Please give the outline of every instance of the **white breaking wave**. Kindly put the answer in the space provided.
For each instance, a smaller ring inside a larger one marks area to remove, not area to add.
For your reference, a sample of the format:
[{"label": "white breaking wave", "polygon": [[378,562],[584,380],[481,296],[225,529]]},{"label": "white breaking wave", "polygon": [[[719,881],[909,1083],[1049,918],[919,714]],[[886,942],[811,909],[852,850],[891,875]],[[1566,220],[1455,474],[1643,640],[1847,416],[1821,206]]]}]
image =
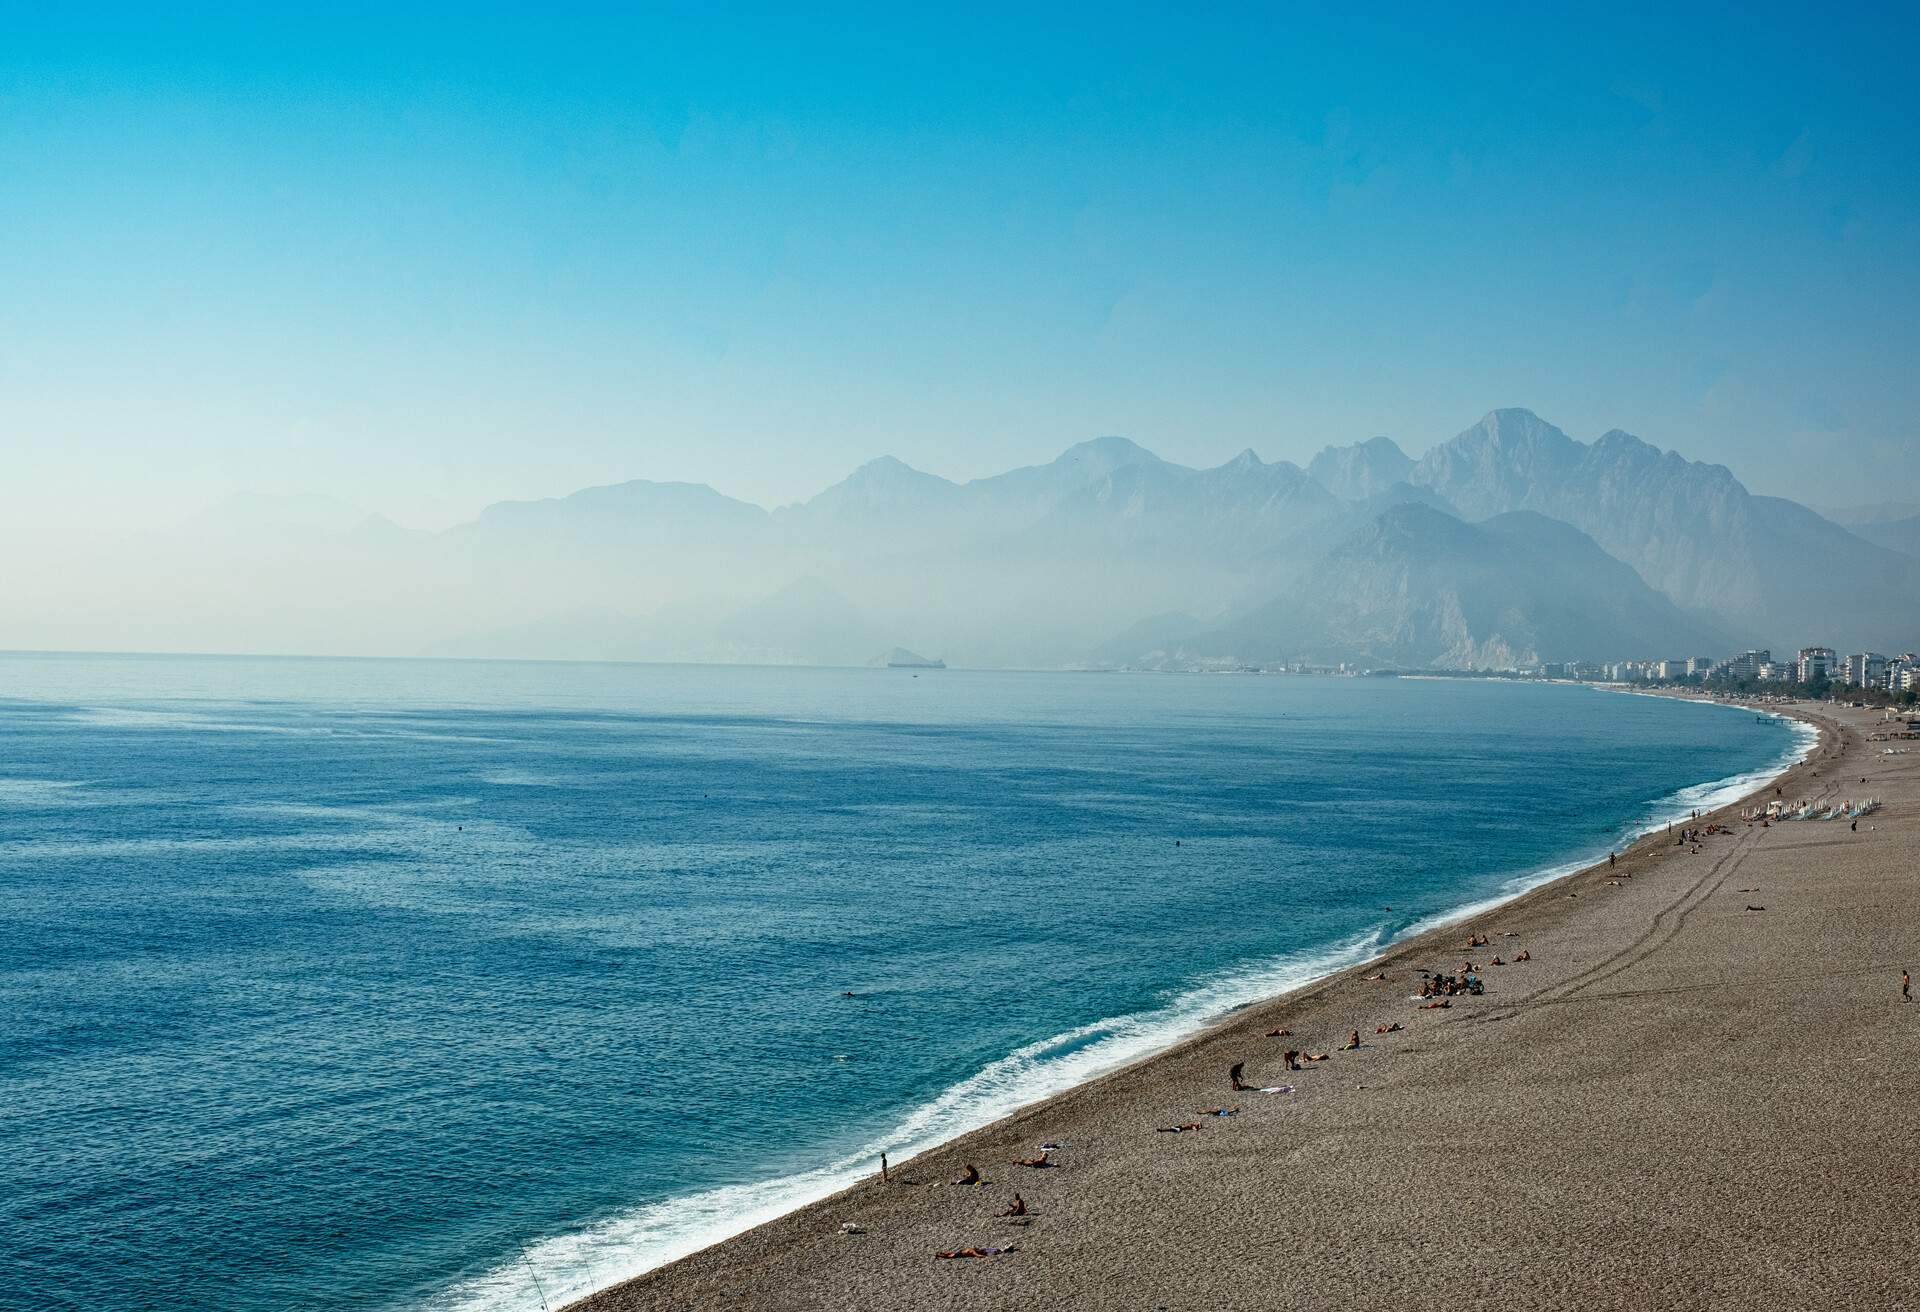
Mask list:
[{"label": "white breaking wave", "polygon": [[551,1308],[677,1259],[838,1191],[875,1172],[882,1152],[897,1163],[1028,1105],[1166,1048],[1238,1007],[1283,993],[1377,955],[1386,940],[1378,927],[1331,948],[1291,953],[1210,977],[1153,1010],[1099,1020],[1021,1047],[914,1109],[889,1131],[813,1171],[761,1182],[725,1186],[650,1204],[588,1228],[536,1242],[517,1260],[500,1266],[428,1302],[433,1312],[540,1312],[543,1300]]},{"label": "white breaking wave", "polygon": [[[1495,895],[1429,916],[1390,934],[1382,925],[1330,948],[1297,951],[1212,975],[1153,1010],[1095,1021],[1022,1047],[909,1112],[894,1128],[819,1168],[766,1181],[723,1186],[646,1205],[579,1231],[555,1236],[531,1244],[521,1255],[428,1301],[427,1312],[541,1312],[634,1277],[839,1191],[875,1172],[882,1152],[897,1163],[1052,1095],[1164,1050],[1238,1008],[1268,999],[1363,964],[1397,942],[1492,910],[1535,888],[1594,864],[1608,849],[1602,848],[1509,881]],[[1818,742],[1818,730],[1790,717],[1776,715],[1795,730],[1795,743],[1778,761],[1761,769],[1684,788],[1654,803],[1645,822],[1621,834],[1627,843],[1695,810],[1709,811],[1756,790],[1808,756]]]}]

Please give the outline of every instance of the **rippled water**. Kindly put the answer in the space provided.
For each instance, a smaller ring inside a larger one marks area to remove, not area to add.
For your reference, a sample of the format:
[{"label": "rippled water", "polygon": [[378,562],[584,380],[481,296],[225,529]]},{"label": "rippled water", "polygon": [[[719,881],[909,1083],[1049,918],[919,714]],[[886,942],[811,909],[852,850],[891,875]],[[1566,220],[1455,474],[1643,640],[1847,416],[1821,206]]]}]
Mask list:
[{"label": "rippled water", "polygon": [[1462,682],[409,662],[0,656],[0,1288],[21,1306],[141,1309],[538,1308],[679,1254],[902,1154],[1167,1042],[1221,1011],[1358,956],[1426,920],[1584,856],[1790,753],[1794,731],[1743,712],[1559,686]]}]

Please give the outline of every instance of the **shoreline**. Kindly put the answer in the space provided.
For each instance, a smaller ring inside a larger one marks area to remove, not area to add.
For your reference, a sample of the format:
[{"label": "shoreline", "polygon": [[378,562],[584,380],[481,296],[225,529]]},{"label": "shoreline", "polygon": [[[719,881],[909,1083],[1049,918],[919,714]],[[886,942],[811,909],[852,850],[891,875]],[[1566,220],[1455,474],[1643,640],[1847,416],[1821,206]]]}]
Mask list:
[{"label": "shoreline", "polygon": [[[1191,1030],[1020,1106],[987,1123],[919,1149],[911,1158],[890,1164],[893,1183],[973,1153],[985,1156],[985,1145],[1070,1104],[1092,1098],[1111,1083],[1150,1077],[1154,1070],[1306,1002],[1324,999],[1359,968],[1379,969],[1442,950],[1444,938],[1470,920],[1523,914],[1536,906],[1561,901],[1563,887],[1604,867],[1604,861],[1578,857],[1514,879],[1511,891],[1440,912],[1362,950],[1334,946],[1312,955],[1323,964],[1315,973],[1281,989],[1213,1013]],[[735,1304],[720,1288],[704,1288],[704,1302],[684,1303],[673,1288],[697,1268],[726,1267],[733,1255],[783,1242],[779,1231],[824,1226],[828,1214],[858,1209],[872,1192],[890,1188],[871,1171],[827,1193],[789,1205],[739,1231],[566,1304],[574,1312],[599,1312],[644,1307],[785,1305],[748,1300]],[[1785,757],[1770,766],[1689,787],[1716,790],[1714,806],[1701,809],[1702,823],[1735,815],[1740,806],[1806,770],[1838,748],[1834,728],[1804,711],[1760,708],[1685,693],[1674,699],[1700,701],[1810,726],[1815,736],[1798,738]],[[1652,839],[1666,834],[1667,822],[1656,817],[1643,829],[1624,836],[1622,858],[1659,862]],[[1738,781],[1752,784],[1729,797],[1723,790]],[[838,1221],[824,1228],[838,1233]]]}]

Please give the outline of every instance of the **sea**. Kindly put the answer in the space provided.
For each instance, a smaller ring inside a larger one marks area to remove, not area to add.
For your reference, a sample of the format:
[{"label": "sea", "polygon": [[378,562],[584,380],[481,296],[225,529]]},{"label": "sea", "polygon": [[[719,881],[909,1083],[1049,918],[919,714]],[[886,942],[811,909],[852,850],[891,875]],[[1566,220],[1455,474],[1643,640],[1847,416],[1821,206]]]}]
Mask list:
[{"label": "sea", "polygon": [[1806,730],[1753,712],[1569,685],[1474,680],[0,654],[0,1305],[28,1308],[537,1312],[680,1256],[1057,1090],[1160,1049],[1240,1006],[1369,957],[1387,944],[1578,866],[1646,829],[1752,788],[1807,749]]}]

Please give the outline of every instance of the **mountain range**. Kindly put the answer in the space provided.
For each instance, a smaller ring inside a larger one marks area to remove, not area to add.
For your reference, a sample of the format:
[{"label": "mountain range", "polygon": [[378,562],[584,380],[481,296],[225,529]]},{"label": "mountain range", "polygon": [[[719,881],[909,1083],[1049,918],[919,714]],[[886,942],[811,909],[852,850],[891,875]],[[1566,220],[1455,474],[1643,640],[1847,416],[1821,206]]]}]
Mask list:
[{"label": "mountain range", "polygon": [[[1726,467],[1693,461],[1617,430],[1583,443],[1525,409],[1501,409],[1414,460],[1386,436],[1323,450],[1307,465],[1263,461],[1251,450],[1207,470],[1171,463],[1121,436],[1078,443],[1050,462],[961,484],[883,456],[805,502],[769,511],[702,485],[635,480],[545,500],[499,503],[445,533],[418,533],[318,498],[246,498],[133,545],[145,564],[204,589],[110,601],[111,559],[86,581],[121,641],[73,630],[74,644],[483,656],[858,664],[895,645],[944,653],[953,664],[1212,666],[1290,661],[1409,667],[1502,667],[1542,660],[1699,656],[1748,645],[1902,649],[1920,642],[1920,517],[1884,513],[1846,526],[1794,502],[1751,494]],[[201,636],[169,642],[167,623]]]}]

